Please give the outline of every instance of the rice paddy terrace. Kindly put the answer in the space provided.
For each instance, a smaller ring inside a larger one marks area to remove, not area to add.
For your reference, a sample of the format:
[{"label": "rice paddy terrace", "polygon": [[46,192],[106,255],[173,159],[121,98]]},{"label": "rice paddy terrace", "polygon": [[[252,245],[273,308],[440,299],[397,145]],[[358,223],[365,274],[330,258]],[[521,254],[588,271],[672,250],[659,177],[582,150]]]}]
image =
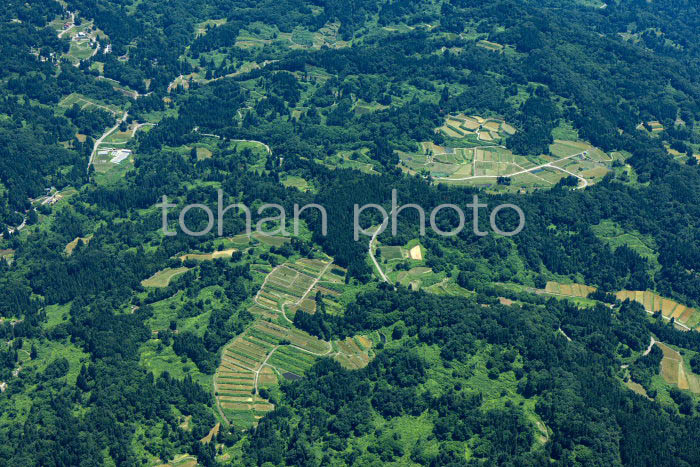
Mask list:
[{"label": "rice paddy terrace", "polygon": [[495,185],[499,178],[509,178],[509,186],[518,189],[551,187],[563,178],[570,176],[578,178],[580,188],[595,183],[609,172],[615,158],[583,141],[556,140],[549,146],[549,153],[536,156],[526,156],[515,154],[503,145],[505,138],[518,132],[514,127],[500,119],[487,119],[477,116],[460,115],[446,117],[445,124],[436,130],[448,138],[442,146],[429,141],[421,143],[418,153],[400,152],[400,167],[408,173],[429,176],[438,182],[465,185]]},{"label": "rice paddy terrace", "polygon": [[673,318],[675,322],[680,324],[687,329],[694,329],[700,332],[700,311],[694,308],[686,306],[675,301],[661,296],[651,291],[621,291],[615,295],[621,300],[630,299],[638,302],[644,305],[645,309],[649,312],[660,312],[665,318],[669,319]]},{"label": "rice paddy terrace", "polygon": [[268,273],[249,311],[257,318],[245,331],[226,345],[222,352],[221,361],[214,378],[214,387],[217,404],[221,414],[238,428],[249,428],[275,407],[264,396],[267,392],[263,390],[279,384],[283,380],[301,379],[319,357],[332,357],[348,369],[358,369],[367,365],[374,354],[371,349],[373,341],[361,335],[340,341],[326,342],[294,327],[292,319],[298,309],[313,315],[322,302],[327,313],[341,308],[335,299],[341,294],[343,269],[332,265],[332,260],[302,259],[278,266]]},{"label": "rice paddy terrace", "polygon": [[504,137],[513,135],[517,132],[516,128],[500,119],[492,118],[486,119],[479,116],[468,116],[461,114],[456,115],[449,115],[446,119],[444,125],[438,129],[443,135],[452,138],[462,138],[470,136],[474,136],[477,140],[486,142],[501,141]]},{"label": "rice paddy terrace", "polygon": [[[644,306],[645,310],[649,313],[653,313],[660,312],[664,318],[668,320],[673,319],[681,329],[687,330],[694,329],[700,332],[700,311],[695,308],[687,306],[670,299],[663,297],[656,293],[651,291],[635,291],[623,290],[615,294],[618,299],[623,301],[627,299],[638,302]],[[590,293],[597,290],[593,287],[581,284],[564,284],[556,282],[548,282],[543,292],[564,296],[584,298]]]},{"label": "rice paddy terrace", "polygon": [[663,378],[667,383],[672,384],[683,390],[689,390],[696,394],[700,394],[700,377],[691,371],[686,369],[684,360],[681,354],[676,350],[665,344],[660,342],[655,343],[663,352],[663,358],[661,362],[661,367],[660,371]]}]

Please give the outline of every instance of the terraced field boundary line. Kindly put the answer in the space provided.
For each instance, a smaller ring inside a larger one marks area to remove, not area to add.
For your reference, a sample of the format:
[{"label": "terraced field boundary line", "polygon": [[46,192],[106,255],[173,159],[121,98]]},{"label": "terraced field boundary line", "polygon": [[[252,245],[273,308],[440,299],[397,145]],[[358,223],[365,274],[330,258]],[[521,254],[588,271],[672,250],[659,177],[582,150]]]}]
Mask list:
[{"label": "terraced field boundary line", "polygon": [[216,402],[217,410],[219,414],[226,424],[230,426],[231,424],[230,420],[226,416],[221,405],[221,401],[219,395],[217,380],[218,367],[217,369],[212,377],[214,393],[214,398]]},{"label": "terraced field boundary line", "polygon": [[267,363],[270,358],[273,354],[279,347],[279,345],[276,345],[268,354],[263,362],[262,362],[257,371],[255,371],[255,379],[254,383],[255,393],[257,395],[259,395],[258,386],[259,374],[260,372]]},{"label": "terraced field boundary line", "polygon": [[[280,306],[282,315],[287,322],[292,323],[294,322],[286,316],[285,306],[289,305],[294,306],[298,306],[308,295],[319,282],[333,263],[331,259],[318,274],[301,297],[295,302],[286,301]],[[276,267],[271,271],[265,279],[255,298],[255,303],[260,306],[267,309],[279,312],[280,310],[272,308],[265,304],[258,302],[258,297],[264,288],[266,284],[274,272],[278,269],[285,266],[284,264]],[[299,274],[304,274],[292,268],[288,268]]]}]

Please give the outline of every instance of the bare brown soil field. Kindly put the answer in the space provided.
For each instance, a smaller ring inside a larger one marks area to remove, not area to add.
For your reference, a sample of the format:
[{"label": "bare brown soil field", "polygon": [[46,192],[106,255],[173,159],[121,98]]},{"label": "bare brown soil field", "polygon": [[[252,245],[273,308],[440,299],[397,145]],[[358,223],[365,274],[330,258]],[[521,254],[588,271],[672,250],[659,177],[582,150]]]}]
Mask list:
[{"label": "bare brown soil field", "polygon": [[662,343],[657,342],[656,344],[662,349],[664,356],[661,363],[661,373],[665,381],[671,384],[678,386],[679,389],[689,389],[689,385],[684,366],[682,356],[677,351]]},{"label": "bare brown soil field", "polygon": [[209,443],[212,439],[215,436],[219,433],[220,427],[220,423],[217,423],[210,431],[205,437],[200,440],[203,443]]},{"label": "bare brown soil field", "polygon": [[411,259],[416,260],[421,260],[423,259],[421,247],[420,245],[415,246],[409,250],[409,255]]}]

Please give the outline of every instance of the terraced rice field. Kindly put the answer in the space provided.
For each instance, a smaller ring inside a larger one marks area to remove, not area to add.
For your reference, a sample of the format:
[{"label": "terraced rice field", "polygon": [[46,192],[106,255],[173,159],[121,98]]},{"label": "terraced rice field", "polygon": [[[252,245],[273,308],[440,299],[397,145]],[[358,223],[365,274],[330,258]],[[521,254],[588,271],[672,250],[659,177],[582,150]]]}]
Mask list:
[{"label": "terraced rice field", "polygon": [[267,412],[274,409],[273,405],[256,394],[256,379],[258,379],[258,387],[273,384],[275,380],[271,381],[269,371],[264,371],[263,364],[275,347],[271,344],[257,339],[249,335],[245,334],[238,337],[223,349],[220,365],[215,376],[215,384],[217,401],[227,418],[234,421],[234,425],[250,427]]},{"label": "terraced rice field", "polygon": [[661,375],[667,383],[677,386],[679,389],[688,390],[696,394],[700,394],[700,376],[693,373],[692,371],[686,370],[682,355],[674,349],[660,342],[656,342],[656,345],[660,347],[663,352],[663,358],[661,362]]},{"label": "terraced rice field", "polygon": [[341,279],[333,275],[329,276],[327,272],[321,281],[316,284],[304,300],[297,305],[287,307],[285,311],[288,318],[292,319],[297,310],[302,310],[307,313],[314,314],[317,310],[316,297],[319,292],[322,296],[322,300],[325,306],[327,314],[337,314],[342,313],[343,309],[341,304],[337,300],[342,294],[342,290],[344,285]]},{"label": "terraced rice field", "polygon": [[692,329],[700,330],[700,312],[694,308],[686,306],[675,301],[661,296],[651,291],[621,291],[616,294],[617,298],[621,300],[630,299],[643,304],[646,310],[652,312],[660,311],[664,317],[669,319],[673,318],[677,321]]},{"label": "terraced rice field", "polygon": [[382,257],[388,260],[388,261],[392,260],[403,259],[404,257],[404,253],[402,248],[398,246],[381,246],[380,250]]},{"label": "terraced rice field", "polygon": [[463,114],[448,115],[443,124],[438,130],[447,137],[459,139],[470,137],[472,140],[478,134],[478,140],[489,142],[500,139],[505,136],[515,134],[516,130],[514,127],[499,119],[485,119],[479,116],[467,116]]},{"label": "terraced rice field", "polygon": [[508,135],[514,135],[517,131],[514,127],[504,122],[501,126],[501,129]]},{"label": "terraced rice field", "polygon": [[440,154],[445,152],[445,147],[437,145],[431,142],[424,142],[420,144],[423,148],[424,153]]},{"label": "terraced rice field", "polygon": [[268,388],[274,386],[278,383],[278,379],[277,374],[273,368],[266,365],[261,370],[258,377],[258,384],[259,388]]},{"label": "terraced rice field", "polygon": [[321,292],[326,303],[336,303],[332,300],[342,294],[339,290],[344,284],[343,277],[346,271],[341,268],[331,266],[329,262],[316,259],[301,259],[296,262],[279,266],[269,273],[254,304],[248,310],[258,318],[247,330],[224,347],[215,377],[216,398],[218,406],[229,421],[242,428],[251,428],[267,412],[274,409],[273,405],[259,395],[260,388],[274,386],[282,379],[300,379],[319,357],[326,356],[335,358],[346,368],[360,368],[366,365],[371,357],[371,340],[360,337],[333,344],[321,340],[289,325],[280,325],[282,305],[293,303],[295,308],[315,313],[315,294]]},{"label": "terraced rice field", "polygon": [[648,122],[648,124],[651,129],[652,132],[657,133],[655,132],[660,132],[664,130],[664,127],[660,122],[656,121],[652,121]]},{"label": "terraced rice field", "polygon": [[329,345],[325,342],[303,331],[293,328],[289,328],[267,321],[258,321],[249,329],[249,334],[257,339],[273,345],[277,345],[286,340],[292,345],[296,346],[315,354],[324,355],[329,352]]},{"label": "terraced rice field", "polygon": [[250,238],[248,235],[242,234],[230,238],[230,240],[234,243],[238,245],[248,245],[250,242]]},{"label": "terraced rice field", "polygon": [[222,354],[222,363],[232,367],[245,369],[251,371],[258,371],[269,353],[273,350],[274,344],[257,338],[250,335],[244,334],[237,338],[225,348]]},{"label": "terraced rice field", "polygon": [[252,314],[257,317],[267,320],[276,320],[280,315],[276,312],[267,308],[257,305],[253,305],[247,310]]},{"label": "terraced rice field", "polygon": [[[316,303],[315,298],[306,298],[301,301],[298,305],[294,305],[287,308],[287,315],[289,319],[293,319],[294,314],[299,310],[300,310],[308,314],[315,314],[317,306]],[[314,293],[309,295],[315,295]]]},{"label": "terraced rice field", "polygon": [[[274,409],[273,405],[259,396],[255,388],[267,387],[277,384],[278,374],[283,375],[288,372],[301,377],[313,363],[316,357],[309,352],[323,353],[328,351],[328,346],[323,342],[299,330],[286,328],[259,319],[250,329],[227,345],[222,352],[221,361],[215,376],[215,382],[217,402],[229,420],[233,420],[236,426],[250,427],[267,412]],[[301,348],[299,349],[286,345],[280,346],[283,340]]]},{"label": "terraced rice field", "polygon": [[344,278],[347,274],[347,270],[336,265],[330,267],[322,277],[323,281],[339,282],[344,282]]},{"label": "terraced rice field", "polygon": [[330,262],[317,259],[303,258],[294,263],[289,263],[276,267],[267,277],[255,300],[256,304],[260,307],[279,312],[294,311],[300,308],[311,311],[315,309],[315,304],[308,301],[315,297],[311,293],[317,279],[326,274],[330,268]]},{"label": "terraced rice field", "polygon": [[581,284],[564,284],[550,281],[546,283],[545,292],[550,293],[570,296],[575,297],[587,297],[590,293],[595,291],[596,288]]},{"label": "terraced rice field", "polygon": [[283,265],[276,268],[269,274],[263,286],[256,297],[256,303],[264,307],[271,308],[275,310],[282,311],[282,306],[286,303],[294,304],[301,300],[312,285],[314,281],[315,277],[305,273],[303,267],[298,268],[293,268],[288,265]]},{"label": "terraced rice field", "polygon": [[664,356],[661,362],[661,373],[665,381],[671,384],[678,386],[679,389],[689,389],[688,380],[684,368],[682,356],[677,351],[662,343],[655,343],[662,349]]},{"label": "terraced rice field", "polygon": [[234,425],[247,428],[254,425],[256,421],[266,413],[274,409],[274,406],[254,393],[255,379],[255,373],[232,366],[227,366],[222,362],[215,376],[217,401],[227,418],[233,421]]},{"label": "terraced rice field", "polygon": [[268,363],[280,372],[284,377],[287,372],[297,376],[303,376],[308,369],[313,365],[317,357],[292,346],[282,346],[275,351],[271,357]]}]

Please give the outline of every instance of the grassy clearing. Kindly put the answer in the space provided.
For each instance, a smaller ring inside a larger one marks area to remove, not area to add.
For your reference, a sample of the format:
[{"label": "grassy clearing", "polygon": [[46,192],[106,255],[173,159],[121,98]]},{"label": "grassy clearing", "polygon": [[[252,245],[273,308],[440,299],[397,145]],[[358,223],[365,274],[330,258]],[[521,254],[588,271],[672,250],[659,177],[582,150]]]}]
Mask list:
[{"label": "grassy clearing", "polygon": [[176,378],[181,379],[188,375],[201,384],[207,389],[212,389],[212,384],[211,377],[200,372],[197,367],[191,360],[187,359],[183,362],[182,358],[176,355],[171,346],[162,346],[159,339],[151,339],[142,345],[140,351],[140,365],[149,371],[153,372],[156,377],[166,371],[172,376]]},{"label": "grassy clearing", "polygon": [[282,183],[285,187],[294,187],[304,192],[312,191],[312,186],[304,178],[292,175],[288,175],[283,178]]},{"label": "grassy clearing", "polygon": [[4,260],[10,263],[12,262],[14,258],[15,250],[11,249],[0,249],[0,260]]},{"label": "grassy clearing", "polygon": [[196,34],[197,36],[204,35],[208,32],[208,28],[209,29],[220,26],[226,24],[227,20],[228,19],[224,18],[220,19],[210,19],[202,22],[198,24],[195,28]]},{"label": "grassy clearing", "polygon": [[130,141],[132,137],[132,132],[127,129],[127,131],[122,131],[118,130],[111,133],[103,140],[103,144],[108,145],[112,144],[113,145],[123,145]]},{"label": "grassy clearing", "polygon": [[111,155],[104,159],[100,156],[96,156],[93,165],[95,169],[95,182],[100,185],[108,185],[116,183],[124,179],[126,173],[134,167],[134,159],[133,154],[118,163],[111,162]]},{"label": "grassy clearing", "polygon": [[420,245],[414,245],[409,251],[409,256],[412,260],[421,261],[423,260],[424,256],[424,250],[422,246]]},{"label": "grassy clearing", "polygon": [[215,259],[227,258],[231,258],[236,251],[239,251],[234,248],[222,250],[206,254],[202,254],[196,253],[181,255],[180,258],[183,261],[191,260],[200,261],[211,261]]},{"label": "grassy clearing", "polygon": [[77,237],[72,241],[66,245],[65,250],[66,255],[70,256],[73,252],[77,246],[79,241],[81,241],[85,244],[89,244],[89,243],[93,236],[91,233],[90,235],[89,235],[85,237]]},{"label": "grassy clearing", "polygon": [[479,47],[481,47],[491,51],[501,52],[504,48],[505,47],[501,44],[484,40],[479,40],[476,45]]},{"label": "grassy clearing", "polygon": [[64,112],[75,104],[79,105],[82,109],[89,108],[98,108],[109,111],[116,115],[123,111],[116,106],[99,101],[93,98],[89,98],[79,93],[72,93],[61,100],[57,105],[58,108]]},{"label": "grassy clearing", "polygon": [[213,154],[209,149],[202,147],[197,147],[196,150],[197,156],[197,160],[203,160],[211,158]]},{"label": "grassy clearing", "polygon": [[177,276],[186,272],[189,268],[183,267],[179,268],[167,268],[163,270],[159,271],[149,278],[142,281],[141,284],[145,287],[155,287],[160,288],[167,287],[172,279]]},{"label": "grassy clearing", "polygon": [[592,226],[594,233],[601,239],[607,243],[614,249],[624,245],[632,249],[648,260],[655,272],[661,269],[658,261],[658,257],[657,248],[654,240],[650,236],[646,236],[636,231],[626,231],[618,224],[609,220],[603,220],[600,224]]}]

